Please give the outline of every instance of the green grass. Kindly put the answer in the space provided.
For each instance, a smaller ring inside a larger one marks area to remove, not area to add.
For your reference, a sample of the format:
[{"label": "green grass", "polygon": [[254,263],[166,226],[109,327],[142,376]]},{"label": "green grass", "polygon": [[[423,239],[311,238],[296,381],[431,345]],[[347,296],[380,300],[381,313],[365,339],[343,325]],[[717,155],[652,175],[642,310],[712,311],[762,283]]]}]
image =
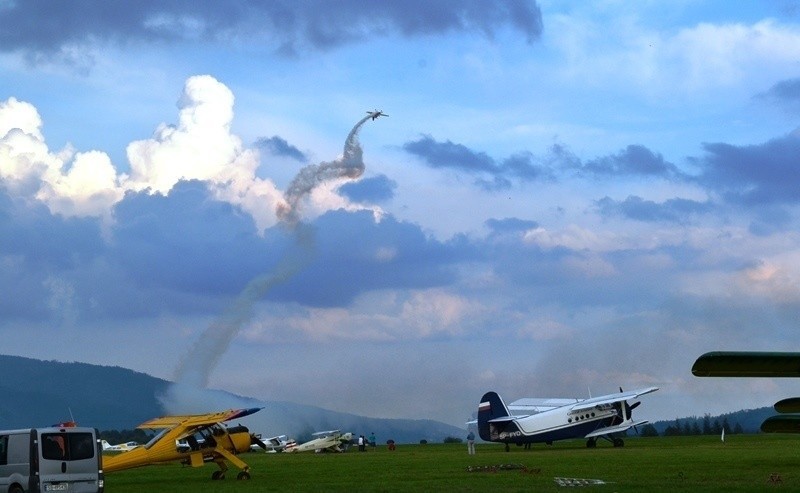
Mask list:
[{"label": "green grass", "polygon": [[[565,489],[556,485],[554,477],[601,479],[609,484],[587,487],[594,491],[762,491],[768,488],[778,488],[783,491],[800,491],[800,438],[789,435],[729,435],[723,445],[718,437],[702,436],[690,437],[628,438],[624,448],[615,448],[601,441],[596,449],[587,449],[582,441],[559,442],[552,446],[538,444],[529,450],[514,446],[507,454],[502,444],[477,444],[477,455],[467,456],[466,445],[455,444],[401,445],[393,453],[382,446],[373,452],[360,453],[354,450],[344,454],[274,454],[250,453],[239,456],[252,467],[250,481],[236,481],[236,468],[231,468],[224,481],[212,481],[210,477],[216,466],[211,463],[199,469],[174,464],[151,466],[108,474],[106,478],[106,491],[112,493],[139,492],[185,492],[340,491],[556,491]],[[493,466],[502,464],[521,464],[528,468],[527,472],[508,470],[493,472],[467,472],[469,466]],[[768,481],[773,473],[780,475],[782,482],[774,485]]]}]

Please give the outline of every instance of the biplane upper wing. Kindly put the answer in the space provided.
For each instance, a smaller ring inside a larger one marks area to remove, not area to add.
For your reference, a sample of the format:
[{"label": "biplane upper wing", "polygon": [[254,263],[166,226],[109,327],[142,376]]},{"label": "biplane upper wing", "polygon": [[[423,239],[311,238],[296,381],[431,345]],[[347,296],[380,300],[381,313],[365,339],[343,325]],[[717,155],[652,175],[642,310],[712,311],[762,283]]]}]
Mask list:
[{"label": "biplane upper wing", "polygon": [[695,362],[692,368],[692,374],[698,377],[800,377],[800,352],[750,352],[718,351],[703,354]]}]

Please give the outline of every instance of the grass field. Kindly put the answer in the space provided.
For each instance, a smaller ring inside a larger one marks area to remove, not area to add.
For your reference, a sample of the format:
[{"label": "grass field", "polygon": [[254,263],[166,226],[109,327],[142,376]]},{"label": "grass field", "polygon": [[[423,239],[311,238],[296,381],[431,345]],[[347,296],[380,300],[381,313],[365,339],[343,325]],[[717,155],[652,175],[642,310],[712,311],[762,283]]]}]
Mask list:
[{"label": "grass field", "polygon": [[[343,454],[277,454],[247,453],[240,457],[251,466],[252,480],[236,481],[236,469],[231,468],[226,479],[213,482],[210,477],[216,465],[194,468],[173,464],[145,467],[106,475],[106,491],[111,493],[140,492],[194,492],[331,491],[554,491],[566,489],[554,481],[555,477],[598,479],[607,483],[585,487],[597,491],[769,491],[776,488],[782,491],[800,491],[800,438],[789,435],[729,435],[723,445],[718,437],[704,436],[684,437],[628,438],[624,448],[614,448],[605,442],[599,442],[597,449],[587,449],[582,441],[559,442],[552,446],[538,444],[529,450],[513,446],[508,453],[501,444],[477,444],[477,455],[467,456],[466,445],[452,444],[400,445],[394,452],[380,446],[376,451],[361,453],[354,450]],[[520,464],[528,469],[468,472],[468,468],[485,468],[502,464]],[[780,482],[769,481],[772,475],[779,475]]]}]

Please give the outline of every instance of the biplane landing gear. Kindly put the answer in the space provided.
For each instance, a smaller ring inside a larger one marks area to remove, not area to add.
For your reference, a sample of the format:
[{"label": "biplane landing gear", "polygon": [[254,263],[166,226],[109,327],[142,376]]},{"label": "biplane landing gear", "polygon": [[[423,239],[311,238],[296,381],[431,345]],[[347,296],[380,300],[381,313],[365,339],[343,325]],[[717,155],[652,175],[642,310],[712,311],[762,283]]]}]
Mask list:
[{"label": "biplane landing gear", "polygon": [[237,476],[237,480],[247,480],[251,479],[251,476],[249,472],[245,471],[240,471]]},{"label": "biplane landing gear", "polygon": [[595,448],[597,444],[596,440],[593,436],[592,438],[589,438],[586,443],[587,448]]},{"label": "biplane landing gear", "polygon": [[624,446],[624,442],[623,439],[619,438],[614,438],[612,443],[615,448],[618,447],[622,447]]},{"label": "biplane landing gear", "polygon": [[221,470],[217,470],[212,473],[211,479],[214,480],[223,480],[225,477],[225,472]]}]

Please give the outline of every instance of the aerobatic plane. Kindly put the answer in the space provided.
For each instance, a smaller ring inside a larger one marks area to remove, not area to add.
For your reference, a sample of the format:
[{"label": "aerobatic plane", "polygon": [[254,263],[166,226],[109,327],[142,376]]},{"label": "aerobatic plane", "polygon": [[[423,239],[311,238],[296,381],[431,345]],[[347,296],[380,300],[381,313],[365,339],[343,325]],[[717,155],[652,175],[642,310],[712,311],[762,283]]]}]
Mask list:
[{"label": "aerobatic plane", "polygon": [[286,449],[287,452],[301,452],[313,450],[318,453],[325,452],[342,452],[346,451],[347,446],[352,438],[352,433],[346,433],[342,434],[339,430],[332,430],[313,433],[312,436],[318,437],[304,443]]},{"label": "aerobatic plane", "polygon": [[237,453],[248,452],[252,443],[264,444],[245,427],[240,425],[228,427],[224,422],[253,414],[263,408],[249,408],[198,415],[167,416],[153,419],[138,426],[139,429],[154,430],[162,430],[146,444],[112,456],[104,457],[103,466],[106,473],[149,465],[175,461],[195,467],[203,466],[207,462],[215,462],[220,469],[213,472],[212,479],[217,480],[223,479],[228,468],[226,461],[240,469],[236,479],[250,479],[249,466],[237,457]]},{"label": "aerobatic plane", "polygon": [[608,439],[616,448],[625,445],[622,439],[613,435],[624,432],[633,427],[648,423],[648,420],[634,421],[631,413],[641,402],[630,404],[626,401],[659,390],[656,386],[636,390],[607,395],[585,399],[520,399],[507,406],[496,392],[487,392],[479,403],[477,424],[480,437],[486,441],[505,443],[507,452],[511,443],[519,445],[537,443],[551,444],[555,441],[567,439],[582,438],[587,439],[587,447],[594,448],[598,438]]},{"label": "aerobatic plane", "polygon": [[[703,354],[693,363],[692,374],[698,377],[744,377],[793,378],[800,377],[800,353],[794,352],[717,351]],[[779,401],[773,407],[779,415],[769,417],[761,425],[761,431],[767,433],[800,433],[800,397],[791,397]]]},{"label": "aerobatic plane", "polygon": [[383,116],[387,117],[390,116],[382,112],[382,110],[377,110],[377,109],[374,111],[367,111],[367,113],[371,118],[373,121],[379,117]]}]

